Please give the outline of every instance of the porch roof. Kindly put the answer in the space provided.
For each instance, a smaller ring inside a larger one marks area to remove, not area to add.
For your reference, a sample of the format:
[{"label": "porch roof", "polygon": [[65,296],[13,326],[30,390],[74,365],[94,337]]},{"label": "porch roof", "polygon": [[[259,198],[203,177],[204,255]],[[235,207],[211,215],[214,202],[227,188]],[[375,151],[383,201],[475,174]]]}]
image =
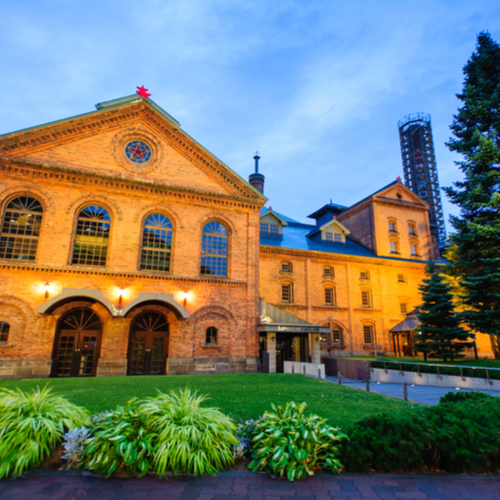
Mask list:
[{"label": "porch roof", "polygon": [[329,327],[323,327],[319,325],[314,325],[303,320],[302,319],[275,306],[267,303],[261,299],[260,302],[260,321],[256,331],[261,332],[280,332],[303,333],[319,333],[326,334],[330,332]]},{"label": "porch roof", "polygon": [[420,325],[421,322],[418,318],[418,313],[421,312],[417,308],[407,314],[407,318],[389,330],[392,333],[400,333],[409,332],[413,331],[416,327]]}]

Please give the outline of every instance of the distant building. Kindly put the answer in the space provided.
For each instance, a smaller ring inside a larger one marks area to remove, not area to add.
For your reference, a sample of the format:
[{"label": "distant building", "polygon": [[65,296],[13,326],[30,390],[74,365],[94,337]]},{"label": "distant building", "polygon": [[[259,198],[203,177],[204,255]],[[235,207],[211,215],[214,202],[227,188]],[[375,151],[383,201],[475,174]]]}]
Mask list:
[{"label": "distant building", "polygon": [[178,122],[151,100],[136,95],[99,104],[94,112],[0,136],[0,377],[56,377],[235,372],[259,371],[259,353],[269,352],[269,371],[280,370],[284,359],[319,361],[327,353],[368,354],[379,344],[386,353],[394,351],[390,329],[420,302],[418,286],[424,275],[424,264],[433,254],[427,204],[397,181],[350,207],[327,204],[310,216],[316,224],[302,224],[264,207],[264,176],[252,174],[255,189],[183,131]]}]

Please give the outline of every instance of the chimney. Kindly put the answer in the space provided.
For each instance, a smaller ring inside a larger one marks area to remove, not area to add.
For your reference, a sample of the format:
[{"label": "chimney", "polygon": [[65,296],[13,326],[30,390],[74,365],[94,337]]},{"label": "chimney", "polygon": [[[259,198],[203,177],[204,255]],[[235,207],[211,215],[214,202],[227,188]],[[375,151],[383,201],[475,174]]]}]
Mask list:
[{"label": "chimney", "polygon": [[259,166],[258,162],[261,159],[257,151],[254,157],[255,163],[255,172],[249,176],[249,182],[252,186],[263,194],[264,190],[264,184],[265,176],[259,173]]}]

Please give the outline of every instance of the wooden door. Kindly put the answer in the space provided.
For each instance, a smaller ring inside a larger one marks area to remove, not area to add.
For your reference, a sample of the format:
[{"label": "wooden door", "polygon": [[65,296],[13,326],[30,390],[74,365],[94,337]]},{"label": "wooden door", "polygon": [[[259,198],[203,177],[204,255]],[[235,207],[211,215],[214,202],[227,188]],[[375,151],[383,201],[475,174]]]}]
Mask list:
[{"label": "wooden door", "polygon": [[128,366],[128,375],[156,375],[165,374],[165,368],[168,350],[169,325],[167,320],[162,314],[155,312],[145,312],[136,317],[131,323]]},{"label": "wooden door", "polygon": [[80,308],[68,313],[60,319],[57,331],[51,376],[58,377],[95,376],[99,357],[102,332],[102,322],[95,312],[90,309]]}]

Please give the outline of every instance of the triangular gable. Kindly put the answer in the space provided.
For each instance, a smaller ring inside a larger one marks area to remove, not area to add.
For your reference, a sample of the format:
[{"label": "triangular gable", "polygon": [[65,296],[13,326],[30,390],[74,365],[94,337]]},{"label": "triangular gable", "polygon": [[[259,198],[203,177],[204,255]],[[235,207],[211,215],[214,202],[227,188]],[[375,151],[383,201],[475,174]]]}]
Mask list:
[{"label": "triangular gable", "polygon": [[261,221],[271,222],[275,222],[280,224],[283,226],[287,226],[288,224],[289,223],[278,214],[271,209],[270,208],[266,211],[261,213],[260,216]]},{"label": "triangular gable", "polygon": [[374,199],[392,199],[404,202],[408,202],[417,204],[427,208],[427,204],[416,194],[410,190],[410,189],[400,182],[396,182],[379,191],[373,195]]},{"label": "triangular gable", "polygon": [[342,224],[336,219],[332,219],[332,220],[326,223],[319,228],[319,230],[323,231],[334,230],[340,231],[340,232],[345,234],[346,235],[350,235],[350,231]]},{"label": "triangular gable", "polygon": [[[265,200],[264,196],[182,130],[178,122],[153,102],[135,95],[97,105],[97,111],[20,131],[0,136],[0,153],[2,157],[96,173],[155,182],[168,186],[186,188],[209,193],[251,198],[257,201]],[[125,152],[126,143],[137,140],[151,148],[151,158],[142,164],[130,161]]]}]

